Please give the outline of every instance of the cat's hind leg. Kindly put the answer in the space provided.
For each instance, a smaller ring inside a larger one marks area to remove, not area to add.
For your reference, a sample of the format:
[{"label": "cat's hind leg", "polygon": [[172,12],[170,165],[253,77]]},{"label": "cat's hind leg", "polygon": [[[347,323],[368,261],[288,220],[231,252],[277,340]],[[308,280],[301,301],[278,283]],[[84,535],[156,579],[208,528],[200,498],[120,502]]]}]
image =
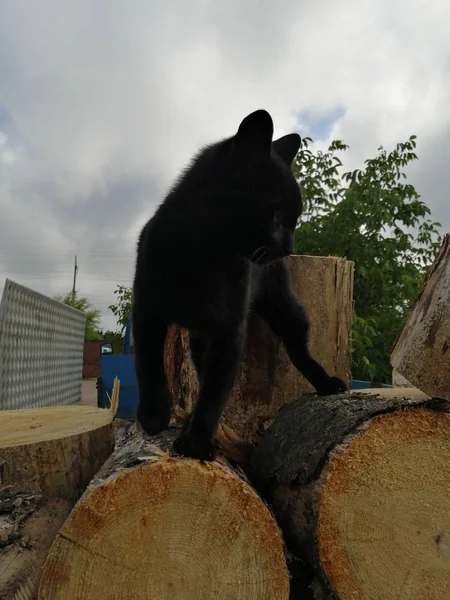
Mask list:
[{"label": "cat's hind leg", "polygon": [[163,321],[156,320],[147,314],[141,315],[134,309],[132,318],[135,358],[135,366],[138,385],[139,399],[136,418],[146,433],[150,435],[155,435],[168,427],[171,418],[172,398],[168,388],[164,365],[164,347],[167,329],[167,324]]},{"label": "cat's hind leg", "polygon": [[210,340],[201,365],[200,388],[199,396],[189,420],[180,436],[174,441],[174,449],[182,455],[203,460],[213,460],[215,456],[215,447],[214,440],[221,417],[232,390],[241,359],[245,335],[245,323],[237,328],[211,335]]}]

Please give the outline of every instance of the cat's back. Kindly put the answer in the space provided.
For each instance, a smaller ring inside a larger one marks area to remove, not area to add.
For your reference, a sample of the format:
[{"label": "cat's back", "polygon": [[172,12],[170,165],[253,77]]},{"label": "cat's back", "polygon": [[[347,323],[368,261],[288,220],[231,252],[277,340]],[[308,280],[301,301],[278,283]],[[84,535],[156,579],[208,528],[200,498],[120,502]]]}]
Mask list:
[{"label": "cat's back", "polygon": [[192,158],[186,168],[182,169],[166,195],[155,216],[166,217],[172,214],[177,208],[187,213],[191,212],[204,202],[205,196],[213,190],[218,191],[226,186],[226,171],[229,155],[229,146],[230,140],[226,139],[204,147]]},{"label": "cat's back", "polygon": [[204,147],[191,161],[187,168],[179,176],[141,232],[139,252],[144,253],[148,256],[156,254],[168,257],[178,252],[195,255],[198,261],[206,250],[210,254],[212,250],[220,248],[220,232],[227,226],[224,222],[225,213],[223,207],[227,205],[227,164],[229,140],[222,140],[212,145]]}]

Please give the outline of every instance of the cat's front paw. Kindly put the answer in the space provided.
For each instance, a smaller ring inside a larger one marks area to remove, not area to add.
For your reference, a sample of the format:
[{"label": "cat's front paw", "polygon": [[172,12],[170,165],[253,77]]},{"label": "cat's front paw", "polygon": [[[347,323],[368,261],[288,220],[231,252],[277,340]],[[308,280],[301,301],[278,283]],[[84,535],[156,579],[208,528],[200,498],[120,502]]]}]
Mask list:
[{"label": "cat's front paw", "polygon": [[348,391],[347,387],[343,381],[336,377],[330,377],[322,383],[317,389],[318,395],[322,396],[339,394]]},{"label": "cat's front paw", "polygon": [[195,435],[188,431],[184,432],[174,441],[173,446],[174,450],[181,456],[193,458],[203,461],[214,461],[216,454],[216,448],[215,443],[210,441],[206,438]]}]

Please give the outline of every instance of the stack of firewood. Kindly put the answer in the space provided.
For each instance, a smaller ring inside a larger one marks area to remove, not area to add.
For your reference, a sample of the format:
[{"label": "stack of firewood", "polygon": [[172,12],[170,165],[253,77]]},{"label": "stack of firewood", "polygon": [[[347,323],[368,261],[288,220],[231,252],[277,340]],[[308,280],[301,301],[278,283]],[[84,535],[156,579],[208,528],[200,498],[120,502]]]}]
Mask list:
[{"label": "stack of firewood", "polygon": [[[291,364],[284,350],[259,317],[252,316],[244,360],[218,434],[220,452],[216,461],[207,464],[177,456],[170,448],[186,412],[190,411],[198,387],[184,331],[173,327],[166,343],[166,370],[175,401],[173,423],[167,431],[148,439],[132,423],[113,428],[111,411],[81,407],[0,412],[0,429],[9,435],[0,437],[0,599],[73,600],[77,599],[196,600],[378,599],[435,600],[450,597],[450,367],[446,355],[450,334],[450,282],[449,241],[447,237],[392,355],[393,367],[417,388],[361,391],[319,398]],[[329,372],[349,382],[353,263],[337,258],[290,257],[294,285],[311,318],[311,351]],[[112,453],[114,429],[117,441]]]}]

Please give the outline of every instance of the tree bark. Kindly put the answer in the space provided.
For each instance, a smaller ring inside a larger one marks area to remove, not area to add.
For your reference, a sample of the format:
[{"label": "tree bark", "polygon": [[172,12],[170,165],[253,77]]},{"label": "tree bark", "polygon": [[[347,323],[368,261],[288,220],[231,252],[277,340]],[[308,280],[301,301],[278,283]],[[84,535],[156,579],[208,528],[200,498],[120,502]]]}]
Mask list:
[{"label": "tree bark", "polygon": [[396,371],[414,385],[429,395],[441,396],[450,399],[450,239],[450,233],[444,237],[441,248],[423,283],[403,332],[399,336],[394,345],[391,356],[391,364]]},{"label": "tree bark", "polygon": [[[45,564],[39,590],[39,600],[67,600],[83,598],[101,598],[105,600],[120,598],[171,600],[178,598],[197,600],[287,600],[289,596],[289,581],[281,535],[274,519],[266,506],[249,484],[242,470],[234,466],[222,455],[213,463],[204,463],[170,454],[173,440],[179,434],[178,425],[172,425],[168,430],[149,439],[140,432],[133,433],[134,425],[93,480],[56,537]],[[229,435],[224,446],[233,443]]]},{"label": "tree bark", "polygon": [[[250,316],[246,344],[240,369],[230,398],[225,409],[222,422],[230,427],[243,439],[257,441],[276,416],[281,406],[302,394],[314,392],[313,388],[292,364],[281,342],[271,331],[265,321],[254,314]],[[350,369],[351,353],[350,336],[353,306],[353,263],[337,257],[292,256],[288,258],[294,292],[304,305],[311,322],[309,346],[312,354],[330,374],[338,376],[348,384],[350,379]],[[174,326],[170,331],[166,342],[165,363],[169,384],[175,404],[190,412],[197,397],[198,389],[197,377],[190,357],[187,331]]]},{"label": "tree bark", "polygon": [[257,489],[270,503],[284,534],[285,542],[292,553],[313,568],[317,578],[314,587],[315,598],[347,600],[393,600],[437,600],[450,596],[450,505],[448,498],[450,475],[450,402],[443,399],[386,398],[360,393],[322,398],[303,397],[284,407],[257,447],[251,459],[250,476]]},{"label": "tree bark", "polygon": [[36,597],[41,568],[55,536],[85,487],[112,451],[113,447],[112,418],[110,411],[84,406],[65,406],[59,407],[22,410],[0,411],[0,429],[2,433],[0,441],[0,600],[30,600]]}]

